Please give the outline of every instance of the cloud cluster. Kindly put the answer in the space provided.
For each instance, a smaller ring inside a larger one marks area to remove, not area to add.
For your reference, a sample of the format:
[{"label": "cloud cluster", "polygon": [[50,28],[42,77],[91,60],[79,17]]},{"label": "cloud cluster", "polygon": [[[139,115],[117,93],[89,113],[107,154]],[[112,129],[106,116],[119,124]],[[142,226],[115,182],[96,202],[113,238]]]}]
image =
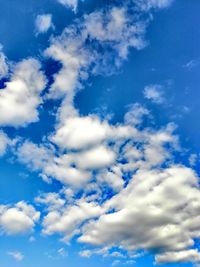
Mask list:
[{"label": "cloud cluster", "polygon": [[40,216],[40,212],[37,212],[33,206],[32,205],[28,205],[26,202],[22,201],[17,203],[13,206],[14,207],[7,205],[0,205],[0,228],[2,232],[7,234],[10,235],[22,234],[31,231],[35,225],[35,223],[39,220]]},{"label": "cloud cluster", "polygon": [[[199,206],[200,192],[198,182],[198,178],[192,170],[182,166],[173,165],[165,169],[147,170],[139,170],[134,176],[127,187],[111,199],[105,203],[108,213],[101,216],[98,220],[89,222],[84,228],[83,234],[79,239],[79,241],[97,245],[110,245],[121,246],[129,250],[136,250],[140,249],[156,251],[156,258],[157,262],[165,262],[167,257],[169,261],[188,260],[190,255],[191,262],[195,256],[190,249],[186,251],[187,248],[191,248],[194,244],[194,239],[199,237],[199,225],[198,227],[200,204]],[[166,256],[170,255],[173,260]],[[113,209],[115,212],[108,212]],[[199,259],[199,256],[195,259]]]},{"label": "cloud cluster", "polygon": [[[96,114],[81,115],[74,105],[74,98],[78,90],[82,89],[85,81],[90,75],[110,74],[127,58],[130,48],[143,49],[146,45],[145,34],[149,21],[145,15],[153,9],[161,9],[169,6],[173,0],[131,0],[115,7],[110,6],[86,15],[64,30],[60,36],[51,39],[50,45],[44,52],[45,56],[59,62],[61,67],[54,77],[45,99],[62,100],[56,114],[57,121],[53,132],[43,139],[42,143],[38,144],[20,138],[13,149],[19,161],[25,164],[31,169],[38,172],[44,181],[58,180],[63,187],[61,191],[42,194],[35,199],[36,203],[44,208],[42,221],[43,233],[47,235],[59,234],[65,243],[75,236],[79,242],[101,247],[92,251],[98,255],[110,255],[121,259],[125,255],[117,250],[113,252],[113,247],[125,250],[131,264],[136,251],[141,250],[154,252],[156,263],[177,262],[200,262],[199,250],[194,249],[195,239],[199,238],[200,229],[199,224],[200,200],[199,177],[192,169],[174,162],[174,155],[179,149],[177,137],[174,133],[175,127],[173,123],[159,129],[145,128],[143,122],[144,115],[150,119],[150,111],[138,103],[131,105],[122,122],[117,124],[112,124],[107,120],[101,120]],[[43,101],[41,94],[47,83],[39,62],[34,59],[26,59],[16,65],[10,79],[0,93],[0,126],[22,126],[38,120],[38,108]],[[40,216],[34,207],[22,201],[13,206],[0,205],[0,226],[2,231],[8,234],[24,233],[33,229]],[[162,88],[158,85],[145,87],[144,97],[158,104],[164,102]],[[51,17],[41,16],[38,20],[38,31],[43,32],[47,31],[51,24]],[[10,141],[6,134],[0,131],[0,154],[4,153]],[[60,3],[76,10],[78,1],[59,0]],[[5,73],[5,59],[0,55],[0,71]],[[92,252],[85,249],[81,256],[89,257]],[[134,8],[129,9],[130,3],[135,3]],[[60,255],[64,253],[61,248]]]}]

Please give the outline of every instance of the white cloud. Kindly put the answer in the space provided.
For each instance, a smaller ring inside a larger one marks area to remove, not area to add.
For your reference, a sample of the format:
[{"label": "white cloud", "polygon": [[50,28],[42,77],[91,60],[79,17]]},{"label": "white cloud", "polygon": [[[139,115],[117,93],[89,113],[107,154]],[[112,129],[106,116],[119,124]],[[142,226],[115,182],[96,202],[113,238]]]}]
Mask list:
[{"label": "white cloud", "polygon": [[158,104],[162,104],[164,101],[165,100],[164,97],[163,87],[161,85],[155,84],[154,85],[150,85],[145,87],[143,93],[145,98],[153,102]]},{"label": "white cloud", "polygon": [[52,19],[52,15],[50,14],[41,14],[43,15],[39,15],[36,17],[35,24],[37,32],[38,33],[44,33],[48,31],[51,27],[53,27]]},{"label": "white cloud", "polygon": [[21,252],[17,251],[11,251],[7,253],[9,254],[7,255],[9,255],[15,259],[17,261],[22,261],[24,258],[24,256]]},{"label": "white cloud", "polygon": [[175,0],[133,0],[133,1],[141,10],[145,11],[149,11],[151,9],[161,9],[169,7],[173,2]]},{"label": "white cloud", "polygon": [[70,205],[67,206],[59,210],[52,210],[48,213],[44,219],[43,223],[44,231],[43,229],[44,234],[50,235],[54,233],[56,233],[64,235],[63,241],[68,242],[70,238],[74,235],[79,233],[79,228],[82,223],[86,220],[97,217],[102,213],[102,209],[96,204],[87,202],[83,199],[76,202],[75,205],[70,206]]},{"label": "white cloud", "polygon": [[135,104],[129,106],[129,110],[125,115],[125,121],[127,124],[134,125],[141,124],[142,120],[143,122],[143,117],[149,115],[150,115],[150,114],[149,110],[148,110],[140,104],[139,103],[135,103]]},{"label": "white cloud", "polygon": [[6,134],[2,131],[0,131],[0,156],[2,156],[6,151],[7,147],[11,142],[11,141]]},{"label": "white cloud", "polygon": [[127,57],[128,51],[131,46],[137,49],[141,49],[145,47],[146,43],[144,40],[143,36],[145,32],[146,25],[141,21],[136,21],[132,24],[132,18],[128,14],[126,8],[112,7],[110,11],[106,13],[102,11],[97,11],[85,16],[85,30],[89,37],[103,44],[110,43],[117,52],[120,57],[124,59]]},{"label": "white cloud", "polygon": [[82,152],[77,155],[75,153],[74,157],[74,161],[77,165],[79,167],[85,169],[97,169],[107,167],[113,164],[115,160],[116,157],[114,152],[110,149],[104,146],[98,146],[86,151]]},{"label": "white cloud", "polygon": [[[150,250],[165,251],[165,253],[171,253],[173,261],[179,261],[184,260],[186,254],[185,250],[188,250],[188,255],[192,254],[189,249],[194,243],[194,238],[198,238],[199,234],[199,227],[198,225],[200,204],[200,193],[198,183],[198,178],[192,170],[181,166],[173,166],[163,170],[156,169],[152,171],[142,170],[138,171],[130,182],[129,185],[118,194],[106,202],[104,206],[108,210],[114,210],[113,212],[103,215],[97,221],[91,221],[84,227],[83,234],[79,239],[79,241],[96,245],[104,245],[119,246],[132,251],[139,249]],[[166,257],[158,256],[158,261],[165,261]]]},{"label": "white cloud", "polygon": [[2,49],[1,43],[0,45],[0,79],[1,79],[7,76],[9,70],[8,65],[7,59],[3,52],[1,51]]},{"label": "white cloud", "polygon": [[69,184],[75,187],[80,187],[84,184],[90,180],[91,176],[90,172],[76,168],[71,165],[71,161],[69,155],[63,155],[59,157],[54,156],[54,151],[47,147],[43,146],[38,146],[30,142],[25,142],[19,147],[16,153],[20,161],[28,165],[32,169],[37,170],[42,172],[42,175],[53,177],[65,185]]},{"label": "white cloud", "polygon": [[88,116],[84,117],[73,117],[66,119],[66,120],[62,126],[57,129],[56,134],[52,136],[51,140],[62,148],[75,149],[80,149],[85,148],[89,146],[98,144],[105,140],[108,135],[110,131],[110,129],[109,125],[105,122],[101,122],[98,117],[92,116]]},{"label": "white cloud", "polygon": [[78,0],[57,0],[57,1],[66,7],[70,8],[74,11],[78,10],[77,9],[78,4]]},{"label": "white cloud", "polygon": [[22,234],[32,230],[35,225],[35,223],[39,220],[40,216],[40,212],[37,212],[33,206],[27,204],[23,201],[17,203],[14,207],[4,205],[0,205],[0,227],[3,231],[4,232],[9,235]]},{"label": "white cloud", "polygon": [[170,263],[177,262],[182,263],[187,262],[191,262],[195,263],[196,262],[200,262],[200,254],[198,250],[196,249],[190,249],[192,250],[188,250],[177,252],[170,252],[162,254],[156,256],[156,263]]},{"label": "white cloud", "polygon": [[0,125],[5,126],[15,126],[26,125],[27,123],[34,122],[38,120],[38,113],[37,109],[42,100],[40,96],[41,91],[44,89],[46,81],[43,74],[40,70],[40,64],[37,60],[33,59],[27,59],[19,63],[15,66],[13,74],[10,81],[6,83],[6,87],[0,90]]}]

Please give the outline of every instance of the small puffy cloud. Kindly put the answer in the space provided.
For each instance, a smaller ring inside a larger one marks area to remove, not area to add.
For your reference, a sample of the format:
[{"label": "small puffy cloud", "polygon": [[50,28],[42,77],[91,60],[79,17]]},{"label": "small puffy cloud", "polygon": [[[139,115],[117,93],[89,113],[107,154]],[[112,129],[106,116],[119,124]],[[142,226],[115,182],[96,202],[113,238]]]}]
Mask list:
[{"label": "small puffy cloud", "polygon": [[0,227],[2,231],[9,235],[11,235],[22,234],[32,230],[35,225],[35,223],[39,220],[40,216],[40,212],[37,212],[33,206],[27,204],[23,201],[21,201],[14,205],[14,207],[4,205],[0,205]]},{"label": "small puffy cloud", "polygon": [[24,259],[24,255],[19,251],[11,251],[7,253],[7,254],[17,261],[22,261]]},{"label": "small puffy cloud", "polygon": [[43,15],[38,15],[36,18],[35,24],[37,32],[38,33],[44,33],[48,31],[53,25],[52,20],[52,15],[50,14],[41,14]]},{"label": "small puffy cloud", "polygon": [[128,111],[125,115],[125,123],[129,124],[134,126],[135,125],[141,124],[142,121],[144,116],[148,116],[150,114],[149,110],[144,107],[140,104],[139,103],[135,103],[135,104],[129,106],[129,110]]},{"label": "small puffy cloud", "polygon": [[68,8],[70,8],[74,11],[76,11],[78,4],[78,0],[56,0],[63,5]]},{"label": "small puffy cloud", "polygon": [[46,80],[43,74],[40,70],[41,67],[39,62],[34,59],[26,59],[16,64],[15,68],[10,81],[6,82],[6,87],[0,90],[0,126],[16,126],[25,125],[29,123],[34,122],[38,120],[38,113],[37,108],[42,102],[40,95],[43,89],[45,88]]},{"label": "small puffy cloud", "polygon": [[191,167],[195,166],[198,160],[198,155],[196,154],[191,154],[189,157],[189,163]]},{"label": "small puffy cloud", "polygon": [[154,85],[150,85],[145,87],[143,93],[145,98],[157,104],[162,104],[164,101],[165,100],[164,97],[163,87],[161,85],[155,84]]}]

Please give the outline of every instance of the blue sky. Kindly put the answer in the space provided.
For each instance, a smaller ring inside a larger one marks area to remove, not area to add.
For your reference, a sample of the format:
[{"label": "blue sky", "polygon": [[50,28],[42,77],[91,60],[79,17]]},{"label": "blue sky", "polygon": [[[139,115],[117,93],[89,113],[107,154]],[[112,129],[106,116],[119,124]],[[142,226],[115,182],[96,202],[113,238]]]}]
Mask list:
[{"label": "blue sky", "polygon": [[200,266],[199,235],[200,231],[199,144],[199,95],[200,37],[199,20],[200,2],[196,0],[191,1],[181,0],[102,0],[50,0],[36,1],[8,0],[1,3],[0,34],[0,185],[0,267],[65,266],[75,267],[150,266]]}]

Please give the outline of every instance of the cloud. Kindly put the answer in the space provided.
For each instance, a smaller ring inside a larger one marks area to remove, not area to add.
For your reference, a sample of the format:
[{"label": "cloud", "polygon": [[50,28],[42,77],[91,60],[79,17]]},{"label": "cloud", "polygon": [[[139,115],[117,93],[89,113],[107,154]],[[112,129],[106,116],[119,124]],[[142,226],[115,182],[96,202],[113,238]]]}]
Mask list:
[{"label": "cloud", "polygon": [[38,113],[37,108],[42,102],[40,95],[45,86],[46,82],[45,78],[43,74],[40,70],[41,67],[39,62],[34,59],[26,59],[16,64],[15,68],[10,81],[6,82],[6,87],[0,90],[0,115],[1,113],[0,122],[0,126],[15,126],[13,127],[23,126],[29,123],[34,122],[38,120]]},{"label": "cloud", "polygon": [[155,84],[154,85],[150,85],[145,87],[143,93],[145,98],[153,102],[154,103],[158,104],[162,104],[164,101],[165,100],[164,97],[163,87],[161,85]]},{"label": "cloud", "polygon": [[177,262],[182,263],[187,262],[191,262],[195,263],[196,262],[200,262],[200,254],[198,250],[196,249],[193,249],[184,251],[176,252],[170,252],[166,253],[156,256],[156,263],[160,264],[161,263],[170,263]]},{"label": "cloud", "polygon": [[161,9],[169,7],[173,2],[175,0],[133,0],[133,1],[140,9],[144,11],[148,11],[152,9]]},{"label": "cloud", "polygon": [[78,4],[78,0],[56,0],[63,5],[68,8],[70,8],[75,12],[77,9]]},{"label": "cloud", "polygon": [[78,201],[73,205],[67,205],[62,208],[63,209],[57,210],[51,210],[45,217],[43,223],[43,233],[49,235],[55,233],[64,235],[63,240],[64,242],[68,242],[71,237],[79,233],[79,228],[82,223],[86,220],[97,217],[102,213],[102,210],[97,204],[93,203],[89,203],[83,199]]},{"label": "cloud", "polygon": [[24,256],[21,252],[17,251],[11,251],[7,253],[9,255],[15,259],[17,261],[22,261],[24,258]]},{"label": "cloud", "polygon": [[[65,186],[63,190],[40,195],[34,200],[40,205],[44,207],[44,216],[42,221],[43,233],[47,235],[59,234],[64,242],[69,242],[71,238],[78,236],[79,242],[103,247],[103,250],[95,249],[95,253],[99,255],[109,254],[116,257],[120,257],[119,251],[113,252],[113,246],[132,253],[138,250],[153,251],[157,263],[170,262],[198,261],[198,251],[192,249],[195,239],[199,237],[199,227],[200,195],[197,174],[191,169],[174,163],[174,155],[178,149],[178,139],[174,132],[175,125],[169,124],[161,129],[145,128],[143,124],[143,116],[151,116],[150,111],[138,103],[130,105],[123,122],[113,125],[109,121],[100,119],[97,115],[91,114],[81,116],[74,106],[74,98],[77,92],[83,88],[84,82],[90,74],[95,75],[111,68],[119,68],[121,64],[128,56],[129,48],[142,49],[146,46],[145,33],[149,21],[129,12],[128,5],[99,10],[84,16],[75,23],[64,30],[61,36],[53,38],[49,47],[44,52],[45,56],[52,58],[61,64],[61,69],[54,75],[52,84],[46,97],[52,99],[62,99],[56,115],[57,123],[53,132],[39,144],[28,141],[21,140],[17,143],[15,152],[19,160],[38,173],[44,180],[55,179]],[[18,120],[14,117],[9,124],[7,119],[5,125],[21,125],[38,120],[38,107],[42,101],[40,94],[45,85],[44,78],[39,65],[31,61],[20,63],[17,68],[24,64],[23,71],[30,76],[28,69],[33,68],[33,78],[27,80],[14,72],[11,81],[7,84],[6,97],[13,93],[11,106],[17,105],[15,91],[10,89],[15,76],[19,77],[23,82],[23,96],[28,95],[24,101],[20,97],[20,105],[16,107],[11,117],[17,115],[22,106],[25,111]],[[20,233],[32,229],[39,218],[39,214],[34,210],[32,215],[17,205],[13,207],[1,206],[0,225],[7,234]],[[143,11],[149,11],[154,8],[166,8],[172,1],[161,0],[141,1],[137,0],[137,4],[143,16]],[[157,84],[145,88],[145,97],[156,103],[164,102],[162,90]],[[76,10],[77,2],[61,1]],[[38,81],[38,75],[41,80],[35,89],[30,81]],[[87,250],[81,255],[89,257],[91,253]],[[131,259],[125,263],[133,263]],[[62,249],[58,253],[64,253]]]},{"label": "cloud", "polygon": [[4,154],[6,151],[7,147],[11,142],[11,141],[6,134],[2,131],[0,131],[0,156],[4,155]]},{"label": "cloud", "polygon": [[129,106],[129,110],[125,115],[125,122],[128,124],[132,125],[136,125],[141,124],[142,121],[144,116],[146,116],[150,115],[150,114],[149,110],[144,107],[141,104],[137,103],[136,103]]},{"label": "cloud", "polygon": [[59,255],[63,257],[67,257],[68,255],[68,254],[64,248],[59,248],[61,249],[57,249],[59,250],[57,251]]},{"label": "cloud", "polygon": [[0,227],[2,231],[9,235],[23,234],[24,233],[31,231],[35,225],[35,223],[39,220],[40,216],[40,212],[37,212],[33,206],[27,204],[23,201],[21,201],[14,205],[13,207],[4,205],[0,205]]},{"label": "cloud", "polygon": [[189,163],[191,167],[195,166],[198,160],[198,155],[196,154],[191,154],[189,157]]},{"label": "cloud", "polygon": [[174,166],[161,170],[157,169],[151,171],[141,170],[136,173],[126,188],[105,203],[106,211],[115,210],[100,216],[98,220],[91,221],[84,227],[83,234],[78,240],[82,242],[96,245],[117,246],[122,247],[131,251],[140,249],[157,251],[157,253],[162,252],[163,256],[158,256],[157,261],[163,262],[167,259],[166,255],[171,255],[172,261],[176,262],[187,259],[187,255],[194,256],[194,252],[189,251],[194,244],[194,239],[198,238],[199,228],[198,223],[200,204],[199,206],[200,192],[198,182],[198,178],[192,170],[183,166]]},{"label": "cloud", "polygon": [[194,60],[191,60],[184,65],[182,66],[185,68],[191,71],[192,69],[198,66],[199,62],[200,61],[196,59],[192,59]]},{"label": "cloud", "polygon": [[35,24],[37,32],[38,33],[44,33],[48,31],[49,29],[53,27],[52,19],[52,15],[50,14],[41,14],[43,15],[39,15],[36,17]]},{"label": "cloud", "polygon": [[105,122],[101,122],[98,117],[93,116],[89,116],[81,117],[75,116],[77,117],[71,117],[67,119],[66,120],[62,126],[57,129],[56,134],[52,136],[51,140],[62,148],[65,149],[65,148],[72,149],[80,149],[85,148],[89,146],[98,144],[105,140],[109,134],[110,130],[110,129],[109,125]]},{"label": "cloud", "polygon": [[105,10],[96,11],[84,16],[78,20],[72,25],[64,29],[61,35],[51,40],[51,44],[44,52],[45,56],[49,57],[61,63],[61,68],[59,72],[54,75],[54,81],[50,88],[48,97],[54,99],[63,98],[63,102],[58,112],[59,121],[64,121],[69,114],[74,113],[74,108],[73,103],[75,94],[82,88],[85,80],[89,77],[89,73],[95,75],[100,73],[107,74],[112,73],[116,68],[118,69],[123,61],[127,58],[128,52],[130,48],[141,49],[147,45],[144,36],[148,22],[146,21],[139,20],[136,15],[131,16],[127,8],[125,7],[112,7]]},{"label": "cloud", "polygon": [[1,79],[7,76],[8,74],[9,69],[7,59],[3,52],[2,51],[2,47],[0,43],[0,79]]},{"label": "cloud", "polygon": [[16,152],[19,160],[24,163],[28,165],[33,170],[41,171],[43,175],[52,177],[66,185],[69,184],[75,187],[80,187],[84,184],[89,180],[90,180],[91,176],[90,172],[80,169],[76,168],[72,165],[69,157],[65,155],[58,157],[54,156],[54,151],[49,148],[45,146],[38,146],[30,142],[25,142],[20,146]]}]

